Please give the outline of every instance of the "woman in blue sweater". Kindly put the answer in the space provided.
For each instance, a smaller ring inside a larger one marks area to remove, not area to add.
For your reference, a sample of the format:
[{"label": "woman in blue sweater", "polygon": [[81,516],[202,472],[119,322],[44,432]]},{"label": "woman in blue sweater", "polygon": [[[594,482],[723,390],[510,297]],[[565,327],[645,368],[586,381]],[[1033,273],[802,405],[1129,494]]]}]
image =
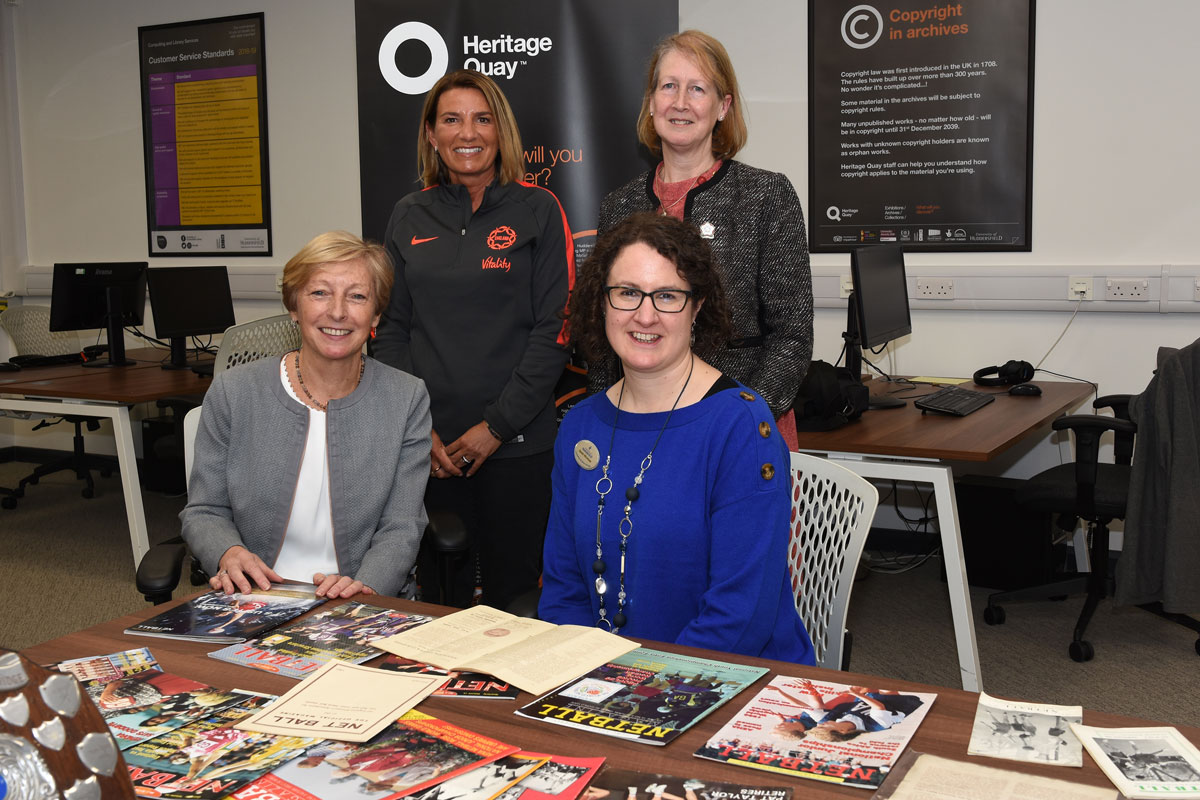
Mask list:
[{"label": "woman in blue sweater", "polygon": [[565,418],[556,440],[552,506],[546,538],[539,617],[552,622],[599,626],[630,636],[809,664],[814,660],[811,643],[793,605],[786,562],[790,508],[788,456],[766,403],[756,394],[719,372],[696,355],[728,339],[728,310],[709,248],[692,226],[670,217],[637,213],[601,237],[570,301],[571,334],[589,357],[619,358],[625,376],[608,390],[579,403]]}]

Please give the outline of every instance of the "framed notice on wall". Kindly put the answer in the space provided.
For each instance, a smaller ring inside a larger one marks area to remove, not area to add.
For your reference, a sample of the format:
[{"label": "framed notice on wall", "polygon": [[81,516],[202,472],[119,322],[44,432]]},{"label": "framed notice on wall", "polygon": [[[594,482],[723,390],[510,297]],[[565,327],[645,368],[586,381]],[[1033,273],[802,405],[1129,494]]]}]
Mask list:
[{"label": "framed notice on wall", "polygon": [[272,255],[267,135],[266,92],[263,13],[138,28],[147,200],[149,256],[224,255]]},{"label": "framed notice on wall", "polygon": [[912,0],[896,0],[888,5],[840,0],[809,0],[810,105],[810,249],[814,252],[840,252],[870,244],[900,244],[908,251],[1029,251],[1031,247],[1034,0],[968,0],[937,4]]}]

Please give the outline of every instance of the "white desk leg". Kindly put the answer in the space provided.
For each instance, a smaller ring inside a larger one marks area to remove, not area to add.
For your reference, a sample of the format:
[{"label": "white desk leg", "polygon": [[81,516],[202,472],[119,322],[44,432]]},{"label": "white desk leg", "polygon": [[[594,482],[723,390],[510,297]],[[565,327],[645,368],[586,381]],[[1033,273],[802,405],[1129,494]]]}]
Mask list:
[{"label": "white desk leg", "polygon": [[71,414],[100,418],[109,418],[112,422],[120,469],[135,569],[149,548],[147,527],[143,506],[129,411],[125,406],[106,404],[95,402],[64,401],[7,397],[0,396],[0,409],[7,409],[57,415]]},{"label": "white desk leg", "polygon": [[949,467],[941,467],[939,473],[933,480],[947,584],[949,593],[963,689],[969,691],[981,691],[978,650],[972,616],[968,586],[952,472]]},{"label": "white desk leg", "polygon": [[936,462],[916,462],[868,460],[854,454],[830,453],[830,457],[863,477],[870,479],[899,480],[931,484],[934,488],[939,524],[962,686],[967,691],[982,691],[982,686],[978,650],[970,604],[957,508],[951,469]]},{"label": "white desk leg", "polygon": [[147,527],[141,493],[140,483],[132,432],[132,427],[128,408],[124,406],[114,407],[111,417],[114,429],[115,443],[117,449],[135,569],[149,548]]}]

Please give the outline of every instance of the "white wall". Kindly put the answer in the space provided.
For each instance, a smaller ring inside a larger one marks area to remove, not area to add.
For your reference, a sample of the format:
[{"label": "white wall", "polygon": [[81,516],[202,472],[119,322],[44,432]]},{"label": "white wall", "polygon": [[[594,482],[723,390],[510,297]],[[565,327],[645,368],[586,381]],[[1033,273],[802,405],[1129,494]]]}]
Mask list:
[{"label": "white wall", "polygon": [[[26,266],[44,269],[57,260],[144,258],[146,222],[136,47],[137,26],[265,10],[271,177],[276,256],[233,261],[232,270],[276,268],[310,236],[333,227],[360,227],[353,0],[212,0],[201,5],[183,0],[22,0],[0,6],[1,94],[12,117],[10,86],[16,89],[19,127],[5,129],[10,151],[19,154],[0,165],[0,179],[19,183],[24,205],[10,209],[0,192],[0,290],[21,290]],[[1200,25],[1200,4],[1190,0],[1042,0],[1036,11],[1033,251],[1025,254],[911,254],[910,275],[924,266],[969,276],[973,267],[1012,270],[1021,274],[1115,274],[1121,267],[1200,264],[1192,232],[1199,215],[1200,160],[1193,155],[1197,118],[1192,35]],[[751,135],[743,160],[786,173],[807,201],[807,6],[792,0],[680,0],[680,26],[702,28],[720,37],[732,54],[747,102]],[[896,347],[896,372],[962,375],[1011,358],[1039,361],[1071,317],[1063,312],[915,310],[913,335]],[[1185,344],[1200,335],[1200,318],[1193,314],[1107,313],[1080,313],[1044,367],[1099,382],[1101,393],[1140,390],[1150,376],[1157,346]],[[816,356],[832,361],[839,352],[844,309],[820,308],[816,320]],[[1027,474],[1059,458],[1047,441],[1005,468],[1014,475]],[[817,278],[847,272],[845,255],[822,255],[812,258]],[[261,306],[242,304],[238,319],[257,317]],[[155,259],[155,266],[195,261]]]}]

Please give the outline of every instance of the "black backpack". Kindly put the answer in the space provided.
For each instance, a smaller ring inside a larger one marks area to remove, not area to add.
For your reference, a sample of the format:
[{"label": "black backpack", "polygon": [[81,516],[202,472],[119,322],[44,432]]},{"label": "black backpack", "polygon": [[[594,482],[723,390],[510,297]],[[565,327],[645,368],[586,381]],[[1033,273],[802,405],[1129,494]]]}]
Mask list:
[{"label": "black backpack", "polygon": [[810,366],[793,405],[797,431],[825,431],[834,429],[858,419],[867,408],[869,400],[867,388],[844,367],[836,367],[822,360],[813,360]]}]

